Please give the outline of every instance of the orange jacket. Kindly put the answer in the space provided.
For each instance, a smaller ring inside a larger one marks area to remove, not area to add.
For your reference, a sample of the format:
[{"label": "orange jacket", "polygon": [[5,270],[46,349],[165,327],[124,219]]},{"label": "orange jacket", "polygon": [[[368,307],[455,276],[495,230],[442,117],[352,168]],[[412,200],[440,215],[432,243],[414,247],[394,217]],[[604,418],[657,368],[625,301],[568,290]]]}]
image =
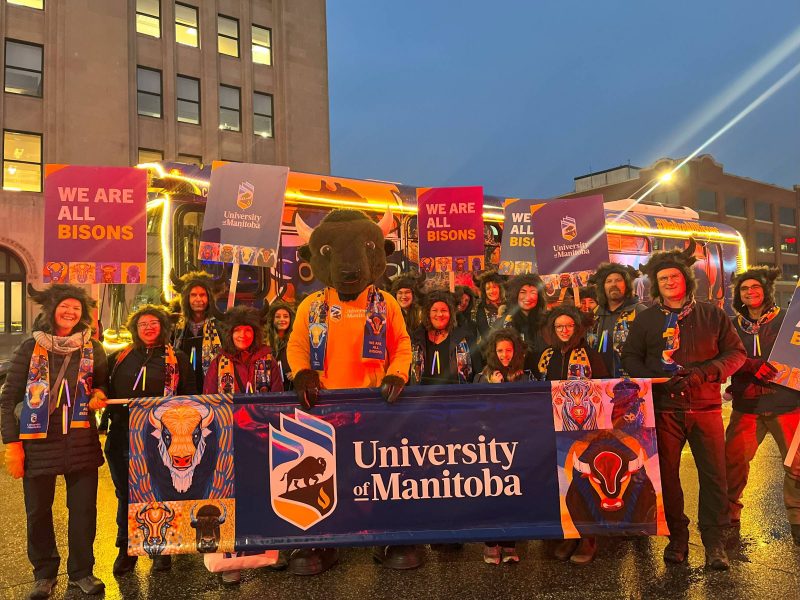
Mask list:
[{"label": "orange jacket", "polygon": [[354,301],[341,301],[336,290],[332,288],[326,288],[305,298],[298,308],[294,325],[287,346],[287,357],[291,370],[295,374],[304,369],[310,369],[309,311],[312,301],[328,298],[328,338],[323,371],[319,372],[323,388],[332,389],[378,387],[385,375],[397,375],[407,382],[412,356],[410,340],[399,304],[389,292],[381,292],[387,305],[386,324],[386,340],[387,360],[369,359],[362,358],[367,301],[369,286]]}]

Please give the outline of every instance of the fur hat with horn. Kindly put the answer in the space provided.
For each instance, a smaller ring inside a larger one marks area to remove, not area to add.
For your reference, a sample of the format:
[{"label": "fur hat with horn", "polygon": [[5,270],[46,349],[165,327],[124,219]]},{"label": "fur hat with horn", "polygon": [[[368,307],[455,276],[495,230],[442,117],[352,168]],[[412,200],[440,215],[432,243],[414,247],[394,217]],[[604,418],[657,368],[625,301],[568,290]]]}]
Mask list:
[{"label": "fur hat with horn", "polygon": [[240,305],[233,307],[227,311],[220,321],[221,328],[220,336],[223,349],[230,354],[234,354],[238,351],[234,345],[232,335],[235,328],[241,326],[250,326],[254,334],[254,339],[251,348],[253,350],[258,347],[264,345],[263,322],[264,316],[260,310],[249,306]]},{"label": "fur hat with horn", "polygon": [[178,278],[173,268],[170,274],[173,292],[180,297],[180,310],[184,316],[188,316],[192,314],[192,310],[189,301],[190,291],[196,287],[202,287],[207,292],[209,305],[208,312],[208,316],[219,318],[221,315],[217,309],[215,299],[223,290],[224,285],[222,281],[215,279],[209,272],[193,270]]},{"label": "fur hat with horn", "polygon": [[697,246],[695,238],[690,238],[688,247],[682,250],[677,249],[666,251],[659,251],[652,253],[647,263],[641,265],[641,270],[648,278],[650,282],[650,295],[653,300],[660,300],[660,293],[657,278],[658,272],[669,268],[676,268],[683,274],[686,285],[686,297],[693,298],[697,285],[692,266],[697,260],[694,254]]},{"label": "fur hat with horn", "polygon": [[732,304],[737,311],[742,314],[746,314],[746,308],[741,299],[741,286],[744,281],[749,280],[756,280],[762,285],[764,292],[764,308],[768,309],[775,305],[775,281],[781,275],[781,270],[777,268],[766,266],[752,266],[745,271],[735,275],[732,279],[731,283],[733,290]]},{"label": "fur hat with horn", "polygon": [[50,333],[54,332],[55,320],[54,315],[56,307],[63,301],[67,299],[73,299],[79,301],[82,309],[80,319],[73,329],[73,333],[79,331],[91,328],[92,320],[91,309],[97,306],[97,302],[82,288],[74,285],[66,284],[53,284],[48,288],[41,290],[35,289],[32,284],[28,284],[27,289],[29,297],[36,303],[41,306],[41,312],[35,319],[33,329]]},{"label": "fur hat with horn", "polygon": [[589,279],[589,283],[595,286],[597,297],[597,303],[606,308],[607,302],[604,286],[606,279],[612,274],[618,274],[623,278],[625,285],[625,292],[624,297],[627,299],[633,297],[633,282],[641,274],[638,270],[631,266],[618,263],[608,262],[603,262],[598,266],[596,271]]}]

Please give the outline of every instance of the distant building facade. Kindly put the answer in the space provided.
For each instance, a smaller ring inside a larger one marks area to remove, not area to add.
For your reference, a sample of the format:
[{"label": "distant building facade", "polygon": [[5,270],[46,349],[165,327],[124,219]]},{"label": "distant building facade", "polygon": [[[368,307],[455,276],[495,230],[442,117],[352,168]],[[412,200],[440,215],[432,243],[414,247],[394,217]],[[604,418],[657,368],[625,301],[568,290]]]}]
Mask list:
[{"label": "distant building facade", "polygon": [[[687,207],[699,212],[700,219],[728,224],[740,232],[746,240],[749,264],[763,264],[781,267],[783,274],[776,286],[776,301],[786,307],[800,276],[800,258],[798,254],[798,208],[800,204],[800,185],[790,189],[724,172],[723,166],[707,154],[693,158],[676,172],[671,180],[661,185],[646,197],[645,202],[675,207]],[[659,176],[677,166],[680,160],[660,159],[650,166],[643,168],[627,165],[575,178],[575,191],[562,197],[576,197],[594,194],[602,194],[606,202],[627,198],[639,198],[657,181]]]},{"label": "distant building facade", "polygon": [[0,357],[29,330],[33,311],[24,298],[25,283],[42,281],[42,201],[44,165],[50,163],[122,166],[163,159],[202,164],[218,160],[286,165],[296,170],[325,174],[330,170],[326,14],[325,0],[0,0],[0,59],[4,66],[4,90],[0,98],[3,159],[0,198]]}]

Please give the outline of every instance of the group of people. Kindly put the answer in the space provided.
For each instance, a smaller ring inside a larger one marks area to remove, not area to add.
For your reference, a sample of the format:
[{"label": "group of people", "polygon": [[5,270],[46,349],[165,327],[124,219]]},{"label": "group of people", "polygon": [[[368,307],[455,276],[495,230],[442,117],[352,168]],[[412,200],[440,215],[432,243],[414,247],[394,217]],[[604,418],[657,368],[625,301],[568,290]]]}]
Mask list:
[{"label": "group of people", "polygon": [[[739,525],[749,464],[767,432],[775,438],[784,459],[800,419],[800,393],[772,383],[776,370],[766,361],[786,312],[774,304],[775,269],[753,267],[733,279],[733,320],[715,305],[696,301],[692,246],[686,250],[656,251],[640,269],[651,281],[651,300],[638,299],[632,289],[637,270],[615,263],[600,264],[593,278],[595,307],[583,312],[573,302],[549,303],[542,279],[534,273],[507,278],[488,271],[478,278],[476,287],[424,290],[425,279],[403,273],[382,290],[366,277],[360,290],[330,283],[296,307],[277,301],[263,310],[241,306],[218,312],[216,281],[204,272],[189,272],[176,286],[179,311],[148,304],[131,313],[127,326],[133,342],[108,357],[92,334],[90,312],[95,303],[80,287],[58,284],[31,294],[42,308],[31,335],[16,351],[0,399],[0,413],[6,465],[11,476],[22,478],[27,520],[27,548],[36,581],[29,598],[49,597],[59,570],[52,511],[56,476],[65,477],[69,518],[69,584],[89,594],[100,593],[104,584],[93,575],[98,470],[104,460],[93,411],[105,409],[109,422],[104,451],[118,498],[115,576],[132,571],[138,558],[127,555],[128,473],[128,415],[126,405],[107,404],[107,398],[132,398],[201,393],[261,393],[294,389],[304,407],[314,408],[320,388],[379,387],[388,402],[401,401],[403,386],[632,377],[665,378],[667,383],[652,386],[665,514],[670,534],[663,558],[667,563],[685,563],[688,553],[689,530],[679,472],[682,449],[688,441],[698,471],[700,486],[698,523],[709,569],[727,569],[726,541]],[[288,563],[292,573],[308,575],[323,572],[339,559],[335,548],[309,548],[292,551]],[[800,455],[785,470],[784,499],[794,543],[800,546]],[[375,559],[389,568],[407,569],[422,565],[421,549],[412,545],[375,548]],[[561,541],[553,550],[556,557],[579,565],[589,563],[598,551],[596,538]],[[487,541],[483,559],[491,565],[519,561],[514,541]],[[727,431],[723,431],[721,387],[730,377],[733,411]],[[375,327],[373,345],[365,343],[364,306]],[[315,347],[310,331],[323,326],[327,346]],[[153,570],[169,570],[169,555],[154,558]],[[225,583],[239,582],[239,571],[223,573]],[[311,238],[311,251],[325,242]]]}]

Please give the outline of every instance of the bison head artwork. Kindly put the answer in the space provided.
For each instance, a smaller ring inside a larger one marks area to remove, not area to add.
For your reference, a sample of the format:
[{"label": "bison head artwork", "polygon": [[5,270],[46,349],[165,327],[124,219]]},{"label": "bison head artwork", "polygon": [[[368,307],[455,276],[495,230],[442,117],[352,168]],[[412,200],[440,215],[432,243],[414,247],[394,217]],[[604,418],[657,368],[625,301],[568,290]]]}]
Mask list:
[{"label": "bison head artwork", "polygon": [[188,398],[178,398],[163,403],[149,414],[149,420],[154,429],[152,434],[158,441],[158,452],[161,460],[168,470],[175,490],[180,493],[185,493],[191,486],[195,469],[202,459],[206,446],[205,438],[211,433],[209,428],[214,418],[214,413],[209,407]]},{"label": "bison head artwork", "polygon": [[226,521],[227,513],[227,509],[223,503],[222,510],[215,504],[206,504],[197,509],[197,503],[191,508],[190,519],[190,526],[196,530],[196,548],[199,553],[213,553],[217,552],[221,536],[220,531],[220,526]]},{"label": "bison head artwork", "polygon": [[601,409],[599,389],[596,383],[590,380],[580,379],[560,381],[558,386],[554,386],[554,407],[562,424],[563,430],[570,431],[591,430],[596,429]]},{"label": "bison head artwork", "polygon": [[136,514],[135,517],[143,537],[143,548],[148,555],[153,556],[162,554],[166,547],[167,542],[166,537],[166,533],[175,517],[175,511],[165,503],[151,502],[142,507]]},{"label": "bison head artwork", "polygon": [[380,280],[386,269],[386,257],[395,251],[393,242],[383,239],[395,225],[389,208],[377,225],[361,210],[341,209],[330,212],[316,228],[310,228],[297,214],[296,223],[298,233],[307,243],[298,250],[299,257],[310,263],[316,277],[327,286],[335,288],[342,300],[354,300],[365,288]]},{"label": "bison head artwork", "polygon": [[649,387],[646,381],[639,382],[623,379],[612,385],[610,383],[606,384],[606,395],[610,398],[613,405],[611,418],[613,426],[628,433],[632,433],[642,428],[645,420],[645,400]]}]

